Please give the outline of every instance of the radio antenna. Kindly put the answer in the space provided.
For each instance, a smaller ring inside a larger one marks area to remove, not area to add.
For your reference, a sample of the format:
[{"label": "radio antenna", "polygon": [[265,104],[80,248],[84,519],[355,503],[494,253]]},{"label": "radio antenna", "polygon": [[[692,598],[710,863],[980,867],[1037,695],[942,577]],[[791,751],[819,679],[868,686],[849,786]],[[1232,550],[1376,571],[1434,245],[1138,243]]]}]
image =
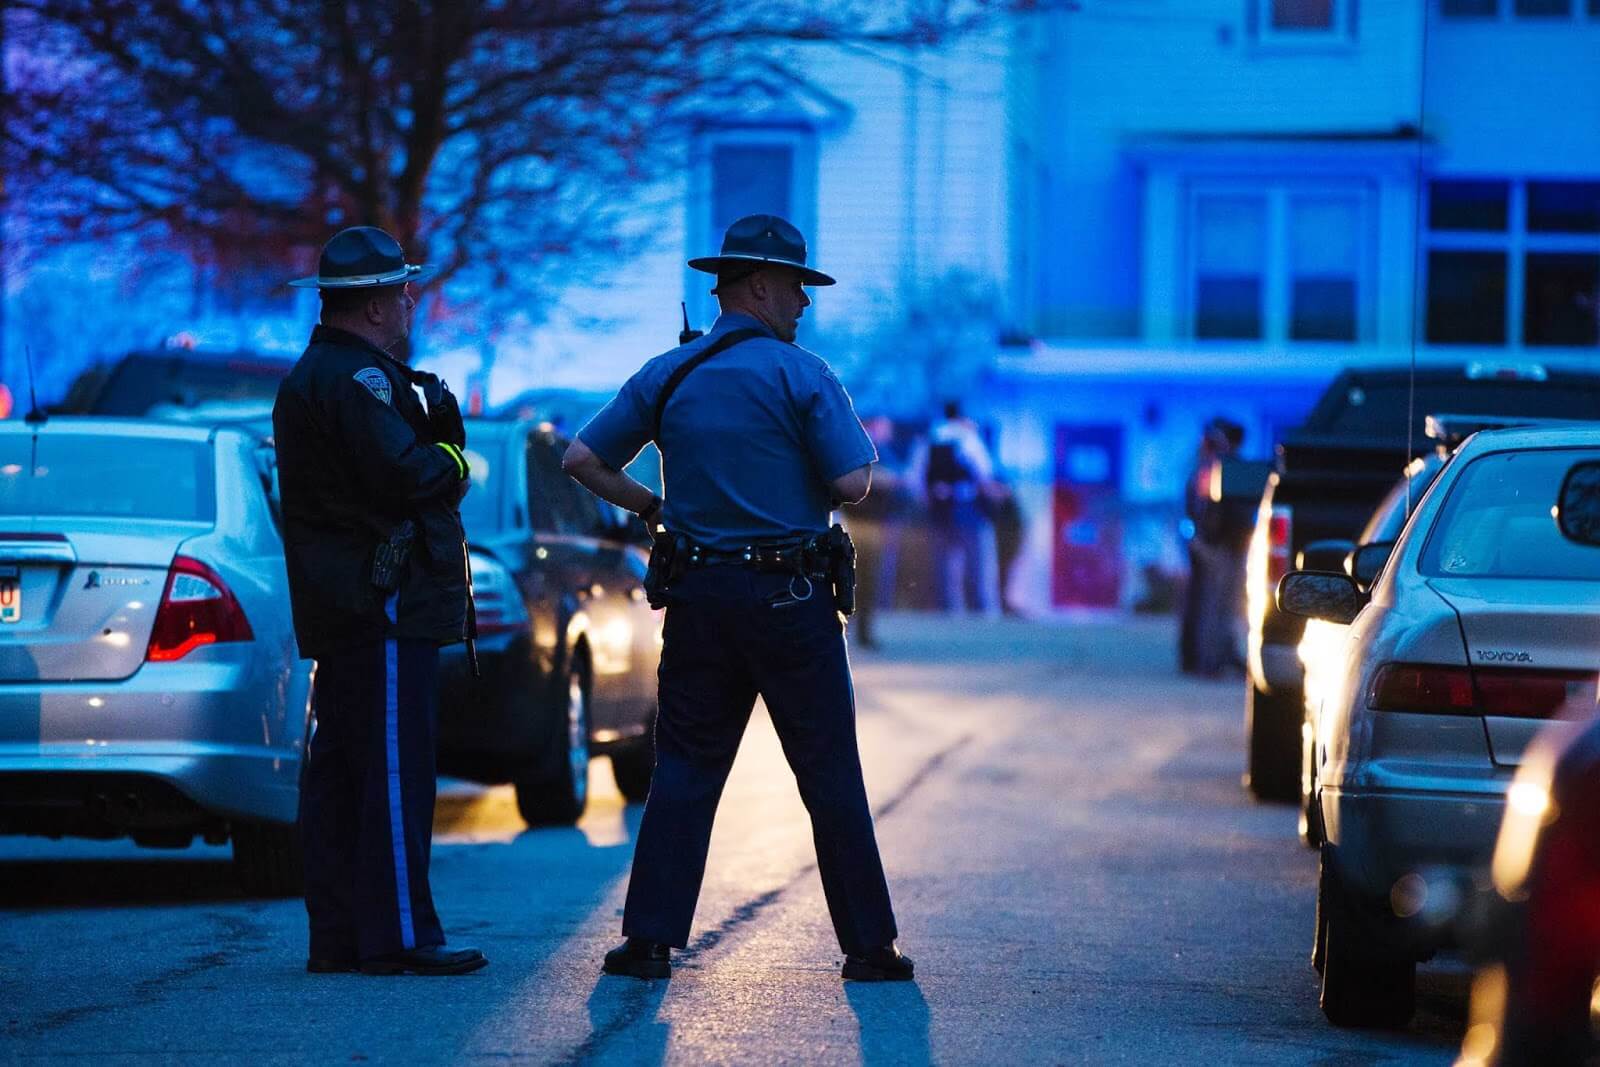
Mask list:
[{"label": "radio antenna", "polygon": [[28,378],[30,409],[25,417],[25,422],[31,425],[40,425],[47,421],[47,414],[39,408],[36,396],[35,379],[30,346],[24,345],[25,362]]}]

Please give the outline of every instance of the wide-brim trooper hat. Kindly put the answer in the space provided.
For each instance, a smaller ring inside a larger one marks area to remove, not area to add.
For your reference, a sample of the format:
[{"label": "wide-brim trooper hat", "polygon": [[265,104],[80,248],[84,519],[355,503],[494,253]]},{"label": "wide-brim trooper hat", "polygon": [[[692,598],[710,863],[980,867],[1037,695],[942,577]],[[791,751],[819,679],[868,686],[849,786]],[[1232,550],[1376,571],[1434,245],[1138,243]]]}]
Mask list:
[{"label": "wide-brim trooper hat", "polygon": [[689,259],[687,266],[713,275],[740,268],[755,269],[765,265],[780,265],[799,271],[803,284],[821,286],[836,284],[836,280],[827,274],[808,266],[806,242],[798,229],[782,218],[766,214],[745,216],[731,224],[726,231],[719,255]]},{"label": "wide-brim trooper hat", "polygon": [[288,284],[293,287],[327,289],[354,289],[389,286],[428,280],[438,272],[436,267],[406,263],[403,249],[395,238],[380,228],[367,226],[355,226],[339,231],[323,246],[316,275],[291,280]]}]

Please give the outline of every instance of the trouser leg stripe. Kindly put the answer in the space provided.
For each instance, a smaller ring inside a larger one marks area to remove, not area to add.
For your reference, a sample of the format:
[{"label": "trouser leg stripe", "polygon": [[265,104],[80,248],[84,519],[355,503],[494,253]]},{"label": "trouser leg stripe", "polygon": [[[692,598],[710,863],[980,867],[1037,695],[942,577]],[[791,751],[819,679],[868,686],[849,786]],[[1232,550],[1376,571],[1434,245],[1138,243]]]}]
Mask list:
[{"label": "trouser leg stripe", "polygon": [[[393,848],[398,912],[403,949],[409,950],[415,947],[404,825],[399,753],[398,722],[398,642],[392,638],[385,641],[385,722],[387,757],[387,779],[391,835]],[[398,594],[392,594],[385,605],[391,622],[395,620]]]}]

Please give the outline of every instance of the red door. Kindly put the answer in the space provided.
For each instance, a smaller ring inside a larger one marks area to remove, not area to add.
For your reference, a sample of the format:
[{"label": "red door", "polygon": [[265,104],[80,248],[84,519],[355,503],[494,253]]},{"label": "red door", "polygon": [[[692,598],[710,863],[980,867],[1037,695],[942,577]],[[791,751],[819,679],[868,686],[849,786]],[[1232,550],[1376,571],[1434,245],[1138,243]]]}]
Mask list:
[{"label": "red door", "polygon": [[1121,488],[1123,461],[1123,430],[1119,424],[1058,424],[1056,431],[1054,494],[1054,544],[1052,582],[1052,604],[1056,607],[1114,607],[1120,603],[1122,564]]}]

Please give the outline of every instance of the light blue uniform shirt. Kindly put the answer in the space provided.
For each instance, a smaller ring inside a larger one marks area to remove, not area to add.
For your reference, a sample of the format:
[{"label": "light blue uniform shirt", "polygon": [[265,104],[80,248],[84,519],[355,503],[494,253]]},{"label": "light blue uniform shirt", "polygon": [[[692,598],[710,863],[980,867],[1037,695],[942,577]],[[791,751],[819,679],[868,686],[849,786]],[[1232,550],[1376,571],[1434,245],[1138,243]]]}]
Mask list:
[{"label": "light blue uniform shirt", "polygon": [[685,376],[666,406],[657,443],[663,456],[664,522],[667,528],[711,549],[731,550],[756,542],[789,539],[825,531],[829,524],[831,480],[877,460],[876,451],[857,417],[846,390],[820,356],[779,340],[757,320],[740,314],[721,314],[706,336],[649,360],[577,435],[589,449],[614,469],[625,468],[654,436],[653,421],[658,395],[675,369],[728,331],[755,328],[764,333],[717,353]]}]

